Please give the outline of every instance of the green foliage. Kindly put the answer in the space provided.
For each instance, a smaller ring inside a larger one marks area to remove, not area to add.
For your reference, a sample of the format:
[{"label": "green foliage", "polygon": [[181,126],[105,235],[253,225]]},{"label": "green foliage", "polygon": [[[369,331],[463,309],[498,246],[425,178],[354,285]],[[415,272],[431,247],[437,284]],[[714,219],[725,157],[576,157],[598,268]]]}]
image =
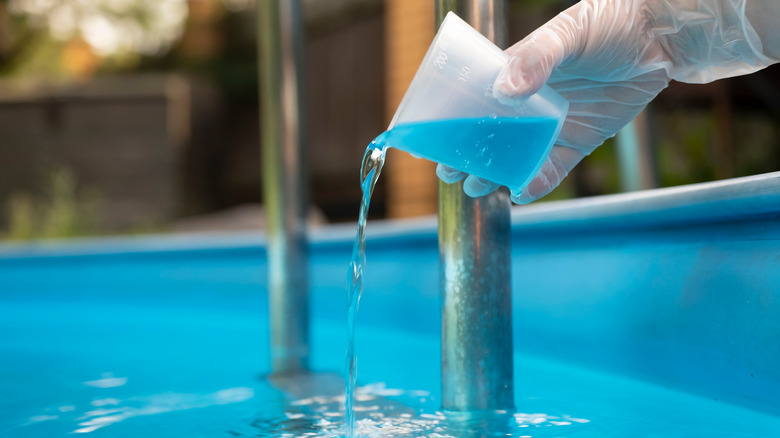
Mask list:
[{"label": "green foliage", "polygon": [[767,111],[753,110],[746,110],[736,114],[734,122],[734,160],[734,170],[736,176],[750,175],[777,171],[780,167],[780,123],[777,116],[773,115]]},{"label": "green foliage", "polygon": [[19,48],[14,57],[10,58],[7,63],[1,71],[9,76],[22,77],[47,78],[53,80],[67,78],[67,74],[61,61],[61,53],[65,44],[51,38],[46,34],[38,34],[24,42],[25,46]]},{"label": "green foliage", "polygon": [[98,234],[100,230],[98,218],[100,201],[96,195],[85,190],[79,191],[73,173],[64,168],[52,172],[43,196],[36,198],[26,193],[16,193],[10,197],[7,204],[9,221],[8,230],[0,237],[9,240],[27,240],[75,237]]},{"label": "green foliage", "polygon": [[[100,70],[109,72],[131,68],[137,65],[142,56],[156,57],[168,52],[181,36],[187,19],[188,9],[186,0],[136,0],[124,1],[102,0],[60,1],[0,0],[0,76],[34,77],[52,80],[80,77],[64,64],[80,64],[96,62]],[[74,42],[83,42],[96,61],[80,60],[67,62],[64,55]]]},{"label": "green foliage", "polygon": [[583,163],[587,163],[588,169],[587,175],[591,185],[586,191],[585,195],[598,195],[622,192],[620,174],[621,170],[618,158],[618,146],[615,136],[608,139],[588,156],[583,159]]},{"label": "green foliage", "polygon": [[8,208],[10,224],[8,232],[4,237],[10,240],[29,240],[35,237],[34,223],[35,219],[34,205],[32,199],[27,195],[22,193],[18,193],[11,196],[8,202]]},{"label": "green foliage", "polygon": [[667,128],[660,132],[659,138],[658,157],[659,164],[658,168],[661,186],[674,186],[715,180],[714,160],[712,155],[715,127],[715,119],[711,111],[698,113],[686,110],[678,110],[669,114],[667,120],[661,120],[659,124]]}]

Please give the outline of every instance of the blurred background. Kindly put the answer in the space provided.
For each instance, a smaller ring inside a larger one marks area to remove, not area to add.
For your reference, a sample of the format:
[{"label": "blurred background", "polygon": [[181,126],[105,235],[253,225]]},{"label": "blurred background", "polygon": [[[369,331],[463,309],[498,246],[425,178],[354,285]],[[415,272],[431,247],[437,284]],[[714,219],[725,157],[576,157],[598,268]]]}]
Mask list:
[{"label": "blurred background", "polygon": [[[0,0],[0,241],[153,232],[255,229],[263,228],[255,0]],[[365,146],[384,130],[433,37],[434,2],[417,0],[303,0],[306,32],[306,78],[312,223],[356,221],[360,196],[358,171]],[[715,180],[780,170],[780,67],[775,66],[760,73],[701,86],[673,83],[635,123],[636,138],[612,140],[588,157],[546,201]],[[436,213],[436,184],[433,164],[392,151],[372,204],[372,218],[402,218]],[[516,41],[574,2],[559,0],[510,0],[510,41]]]}]

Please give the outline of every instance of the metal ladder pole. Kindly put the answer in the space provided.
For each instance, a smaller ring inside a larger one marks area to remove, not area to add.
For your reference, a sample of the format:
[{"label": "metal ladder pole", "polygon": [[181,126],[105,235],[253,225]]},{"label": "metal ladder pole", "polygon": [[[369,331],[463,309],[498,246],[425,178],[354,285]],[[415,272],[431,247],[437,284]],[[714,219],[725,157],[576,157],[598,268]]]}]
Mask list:
[{"label": "metal ladder pole", "polygon": [[306,239],[307,166],[304,153],[305,133],[303,81],[303,26],[300,0],[260,0],[257,5],[258,19],[260,91],[264,198],[268,255],[270,347],[272,374],[292,374],[306,371],[309,366],[309,312]]},{"label": "metal ladder pole", "polygon": [[[503,188],[490,195],[473,200],[463,193],[462,183],[448,184],[439,182],[439,225],[440,285],[442,298],[442,409],[461,411],[490,410],[514,410],[510,229],[510,202],[508,193]],[[436,0],[436,23],[438,27],[448,11],[452,10],[499,46],[505,48],[507,40],[506,23],[507,0]]]}]

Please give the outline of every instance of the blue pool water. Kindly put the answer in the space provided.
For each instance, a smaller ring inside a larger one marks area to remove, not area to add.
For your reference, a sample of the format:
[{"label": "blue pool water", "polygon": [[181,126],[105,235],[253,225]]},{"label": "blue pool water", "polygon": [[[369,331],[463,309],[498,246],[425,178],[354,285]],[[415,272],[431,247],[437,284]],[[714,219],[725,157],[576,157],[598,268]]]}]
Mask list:
[{"label": "blue pool water", "polygon": [[540,168],[552,145],[552,140],[556,133],[558,121],[550,118],[495,118],[487,117],[470,119],[452,119],[403,124],[397,126],[379,136],[374,142],[380,145],[386,144],[438,163],[443,163],[461,171],[484,178],[511,188],[523,188]]},{"label": "blue pool water", "polygon": [[[614,437],[778,437],[780,429],[780,344],[780,172],[774,174],[681,188],[522,207],[513,212],[512,244],[514,365],[517,412],[469,417],[440,412],[440,304],[436,221],[371,223],[366,244],[369,260],[356,335],[360,361],[355,409],[357,435],[405,437],[490,436],[595,438]],[[353,250],[354,225],[324,227],[310,236],[311,362],[315,374],[299,379],[269,379],[267,265],[263,235],[168,236],[0,247],[0,437],[61,437],[77,435],[116,437],[344,436],[344,341],[346,337],[347,302],[344,291],[344,268]]]},{"label": "blue pool water", "polygon": [[[313,360],[318,372],[308,377],[290,380],[268,379],[266,364],[266,320],[257,315],[256,309],[184,308],[179,310],[105,302],[92,304],[17,300],[0,305],[0,437],[61,437],[77,435],[115,437],[253,437],[344,436],[343,381],[339,375],[343,357],[344,324],[333,322],[315,323],[312,333],[317,352]],[[467,417],[439,411],[439,343],[436,337],[380,328],[365,323],[356,335],[361,346],[361,372],[356,400],[357,435],[391,437],[458,437],[481,436],[598,438],[615,437],[774,437],[780,430],[780,418],[661,387],[518,353],[515,359],[517,413]]]}]

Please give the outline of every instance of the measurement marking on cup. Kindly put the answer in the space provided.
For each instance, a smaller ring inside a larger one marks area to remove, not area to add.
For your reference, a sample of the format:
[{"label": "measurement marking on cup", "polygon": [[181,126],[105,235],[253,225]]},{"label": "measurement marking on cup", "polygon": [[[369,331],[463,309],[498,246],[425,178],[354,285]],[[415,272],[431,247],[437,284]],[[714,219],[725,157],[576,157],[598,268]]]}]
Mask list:
[{"label": "measurement marking on cup", "polygon": [[469,66],[463,66],[459,74],[459,75],[458,79],[463,82],[467,82],[470,76],[471,70]]},{"label": "measurement marking on cup", "polygon": [[442,70],[447,62],[448,56],[445,52],[441,51],[437,54],[437,58],[434,62],[435,66]]}]

